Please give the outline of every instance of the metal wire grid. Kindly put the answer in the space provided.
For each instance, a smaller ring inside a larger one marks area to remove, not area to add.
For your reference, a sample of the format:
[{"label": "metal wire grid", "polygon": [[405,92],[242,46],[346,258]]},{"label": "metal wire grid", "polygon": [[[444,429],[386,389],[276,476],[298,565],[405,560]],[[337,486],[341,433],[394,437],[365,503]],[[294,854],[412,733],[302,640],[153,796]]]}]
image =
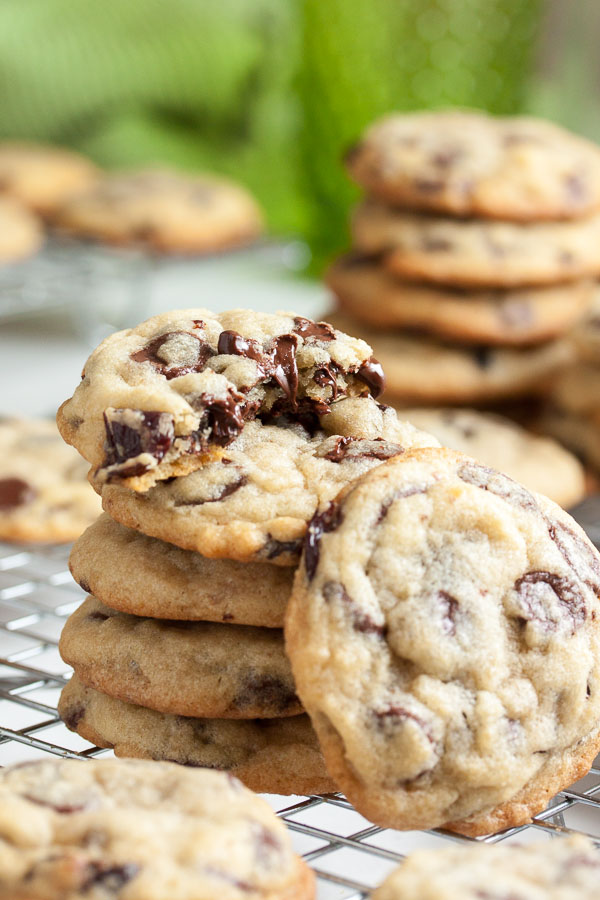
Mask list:
[{"label": "metal wire grid", "polygon": [[[69,547],[28,548],[0,543],[0,766],[49,755],[80,759],[111,755],[111,751],[99,749],[68,731],[59,719],[56,707],[60,690],[69,677],[69,669],[60,659],[56,646],[65,619],[86,596],[72,580],[67,565]],[[402,832],[380,829],[366,820],[339,794],[322,797],[297,798],[268,796],[267,800],[286,823],[296,848],[318,874],[318,900],[357,900],[365,897],[409,851],[419,848],[441,846],[449,842],[469,839],[438,830],[433,832]],[[517,840],[521,843],[565,833],[583,832],[600,842],[600,767],[594,767],[587,777],[556,797],[550,807],[530,825],[478,840],[492,842]]]}]

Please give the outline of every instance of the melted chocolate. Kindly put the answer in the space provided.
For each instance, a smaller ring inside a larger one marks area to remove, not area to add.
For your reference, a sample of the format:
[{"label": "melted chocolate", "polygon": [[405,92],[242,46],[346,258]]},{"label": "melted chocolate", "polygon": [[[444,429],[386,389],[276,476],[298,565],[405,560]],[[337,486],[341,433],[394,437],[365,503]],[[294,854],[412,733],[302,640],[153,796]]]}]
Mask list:
[{"label": "melted chocolate", "polygon": [[334,400],[338,397],[339,390],[335,374],[335,370],[339,370],[336,364],[332,362],[331,363],[323,365],[316,369],[313,376],[313,379],[315,383],[322,387],[331,387],[331,399]]},{"label": "melted chocolate", "polygon": [[[209,358],[216,354],[207,342],[202,340],[191,332],[180,331],[178,332],[170,332],[160,335],[139,351],[131,354],[130,358],[136,362],[149,362],[168,380],[193,372],[199,372],[203,371]],[[187,335],[197,342],[196,359],[191,363],[184,365],[170,365],[159,357],[159,351],[165,343],[178,335]],[[202,320],[194,320],[195,323]]]},{"label": "melted chocolate", "polygon": [[548,630],[554,630],[558,625],[549,615],[544,602],[545,586],[551,590],[557,598],[565,618],[569,619],[573,631],[584,623],[586,616],[586,606],[585,599],[578,586],[568,578],[544,571],[534,571],[526,574],[516,581],[515,587],[528,621],[536,621],[544,626]]},{"label": "melted chocolate", "polygon": [[102,862],[89,862],[86,867],[83,883],[80,888],[82,892],[90,891],[94,888],[100,887],[104,892],[118,894],[124,886],[140,872],[139,864],[129,863],[118,865]]},{"label": "melted chocolate", "polygon": [[356,374],[358,378],[366,384],[372,396],[376,398],[382,393],[385,387],[385,376],[381,365],[373,356],[371,359],[364,362],[361,366]]},{"label": "melted chocolate", "polygon": [[298,334],[306,340],[310,338],[315,338],[320,341],[327,342],[335,339],[335,332],[332,326],[324,322],[317,322],[301,317],[294,317],[294,327],[293,331]]},{"label": "melted chocolate", "polygon": [[333,448],[325,454],[323,458],[327,459],[330,461],[338,463],[342,461],[347,455],[348,446],[356,439],[352,437],[338,437]]},{"label": "melted chocolate", "polygon": [[265,558],[271,560],[283,555],[292,555],[295,557],[299,556],[302,545],[302,539],[297,539],[289,541],[282,541],[269,537],[260,553],[261,558]]},{"label": "melted chocolate", "polygon": [[245,339],[238,333],[232,330],[224,330],[219,336],[217,350],[218,354],[243,356],[252,359],[259,363],[259,368],[263,376],[268,369],[270,362],[261,349],[259,343],[252,339]]},{"label": "melted chocolate", "polygon": [[312,581],[318,565],[320,553],[320,542],[323,534],[333,531],[341,524],[343,517],[341,508],[335,502],[331,502],[323,512],[315,514],[309,523],[304,541],[305,568],[308,579]]},{"label": "melted chocolate", "polygon": [[[126,462],[145,453],[150,454],[159,462],[171,446],[174,439],[174,420],[170,414],[156,411],[130,410],[126,409],[114,409],[104,413],[106,437],[106,465],[112,465]],[[135,463],[125,471],[121,471],[121,475],[137,475],[147,471],[150,466]]]},{"label": "melted chocolate", "polygon": [[242,685],[233,702],[234,707],[240,710],[259,705],[280,714],[299,702],[292,684],[286,683],[281,679],[273,675],[251,672],[244,680]]},{"label": "melted chocolate", "polygon": [[65,724],[70,730],[75,731],[79,722],[85,717],[85,708],[82,704],[78,704],[67,712],[63,717],[63,720]]},{"label": "melted chocolate", "polygon": [[298,340],[294,334],[281,335],[275,339],[272,355],[274,366],[273,377],[283,391],[294,410],[297,406],[298,372],[296,357],[296,352]]},{"label": "melted chocolate", "polygon": [[356,632],[369,634],[373,634],[379,637],[384,637],[387,631],[387,625],[378,623],[351,598],[343,584],[339,582],[329,581],[323,585],[323,595],[326,602],[342,602],[349,611],[352,619],[352,626]]},{"label": "melted chocolate", "polygon": [[239,435],[244,425],[245,418],[242,409],[244,402],[243,395],[230,393],[226,399],[217,399],[213,396],[208,394],[201,394],[194,405],[205,408],[199,427],[193,435],[201,448],[205,446],[208,439],[220,446],[226,446]]},{"label": "melted chocolate", "polygon": [[29,483],[19,478],[4,478],[0,480],[0,511],[8,511],[27,504],[33,501],[36,496],[36,491]]}]

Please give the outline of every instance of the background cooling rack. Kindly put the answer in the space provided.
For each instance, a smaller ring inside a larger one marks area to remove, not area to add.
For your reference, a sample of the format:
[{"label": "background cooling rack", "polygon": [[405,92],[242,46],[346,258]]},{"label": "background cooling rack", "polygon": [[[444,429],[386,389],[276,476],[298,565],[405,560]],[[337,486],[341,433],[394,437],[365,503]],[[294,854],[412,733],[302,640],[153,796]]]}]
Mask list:
[{"label": "background cooling rack", "polygon": [[[0,543],[0,766],[48,755],[84,759],[111,755],[111,751],[99,749],[68,731],[58,718],[56,707],[61,688],[69,676],[69,669],[61,660],[56,646],[65,619],[86,596],[70,577],[67,564],[70,547],[31,548]],[[268,802],[286,822],[297,850],[318,873],[318,900],[357,900],[366,896],[408,852],[418,848],[444,846],[450,841],[470,840],[441,831],[425,832],[403,832],[384,830],[372,825],[351,807],[340,794],[321,797],[267,797]],[[523,843],[578,831],[594,837],[600,847],[600,756],[590,774],[571,788],[558,794],[548,809],[534,820],[534,824],[477,840],[489,842],[508,841]]]}]

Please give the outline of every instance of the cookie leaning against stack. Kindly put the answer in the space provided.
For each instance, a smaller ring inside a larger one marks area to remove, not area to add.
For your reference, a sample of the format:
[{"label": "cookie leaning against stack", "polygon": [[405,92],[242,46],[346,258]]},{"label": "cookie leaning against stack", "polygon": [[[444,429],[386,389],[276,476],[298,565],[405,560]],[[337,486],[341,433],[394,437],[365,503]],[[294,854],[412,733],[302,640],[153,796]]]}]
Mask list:
[{"label": "cookie leaning against stack", "polygon": [[388,392],[401,403],[469,403],[544,392],[551,376],[572,356],[563,335],[582,318],[593,300],[593,281],[600,273],[600,148],[547,122],[524,118],[494,118],[478,112],[452,111],[391,116],[374,124],[347,156],[348,172],[368,194],[352,218],[353,253],[339,260],[326,277],[344,315],[344,327],[363,334],[359,321],[370,326],[369,339],[386,371]]},{"label": "cookie leaning against stack", "polygon": [[557,793],[587,772],[600,748],[600,555],[574,521],[559,506],[467,456],[444,448],[411,450],[381,465],[348,487],[309,525],[303,557],[285,619],[286,644],[299,696],[310,715],[331,774],[360,813],[381,826],[405,829],[443,827],[472,836],[527,823]]},{"label": "cookie leaning against stack", "polygon": [[381,374],[368,345],[321,323],[283,314],[267,315],[241,311],[214,316],[204,309],[166,314],[106,340],[87,361],[83,383],[59,413],[60,428],[93,465],[91,477],[107,512],[75,543],[70,562],[75,579],[92,595],[66,623],[59,648],[76,673],[61,697],[60,712],[68,726],[99,745],[114,747],[117,753],[229,769],[255,790],[282,793],[319,793],[335,790],[308,719],[298,699],[283,641],[283,618],[308,521],[356,477],[411,447],[436,445],[435,439],[398,420],[395,410],[379,405],[369,394],[380,386]]}]

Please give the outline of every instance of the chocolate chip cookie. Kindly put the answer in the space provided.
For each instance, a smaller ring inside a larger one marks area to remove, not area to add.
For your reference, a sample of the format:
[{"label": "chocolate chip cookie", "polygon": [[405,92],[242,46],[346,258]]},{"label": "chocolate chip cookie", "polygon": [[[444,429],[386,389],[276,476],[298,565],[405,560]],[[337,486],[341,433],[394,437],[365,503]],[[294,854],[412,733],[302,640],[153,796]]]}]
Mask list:
[{"label": "chocolate chip cookie", "polygon": [[492,844],[459,845],[440,850],[426,850],[412,853],[385,881],[371,896],[373,900],[450,900],[479,900],[483,897],[523,899],[537,897],[547,900],[596,900],[600,876],[600,855],[590,840],[580,835],[523,846],[511,844]]},{"label": "chocolate chip cookie", "polygon": [[75,539],[101,512],[100,503],[86,480],[87,467],[72,449],[64,445],[53,422],[41,419],[9,419],[0,420],[0,539],[10,541],[53,542],[67,542]]},{"label": "chocolate chip cookie", "polygon": [[68,619],[62,633],[59,647],[62,658],[73,667],[82,683],[119,699],[164,712],[183,716],[250,719],[297,715],[303,711],[296,694],[289,662],[285,654],[282,630],[199,622],[167,621],[130,615],[113,610],[90,596]]},{"label": "chocolate chip cookie", "polygon": [[292,590],[293,568],[255,563],[249,571],[247,565],[231,560],[209,559],[194,551],[187,551],[123,526],[104,514],[74,543],[69,562],[71,573],[81,587],[112,608],[139,616],[188,621],[199,620],[282,629],[285,609]]},{"label": "chocolate chip cookie", "polygon": [[75,234],[119,245],[140,245],[159,253],[190,254],[209,253],[247,244],[255,240],[263,230],[262,214],[254,198],[241,185],[213,175],[192,175],[166,170],[143,170],[106,175],[86,190],[69,199],[57,212],[55,219],[57,224]]},{"label": "chocolate chip cookie", "polygon": [[521,483],[530,490],[544,494],[565,509],[579,502],[585,494],[585,481],[583,467],[572,454],[552,439],[532,434],[510,420],[500,416],[469,409],[443,408],[432,409],[421,408],[417,409],[403,409],[398,413],[420,428],[431,433],[440,441],[441,445],[468,454],[486,465],[499,470]]},{"label": "chocolate chip cookie", "polygon": [[242,431],[245,422],[258,416],[273,418],[284,415],[313,424],[334,402],[345,395],[379,394],[383,387],[383,373],[365,342],[340,333],[329,325],[286,313],[269,314],[237,309],[216,315],[202,308],[164,313],[128,330],[115,333],[100,344],[85,364],[81,384],[59,410],[58,423],[62,435],[93,465],[97,481],[118,481],[137,491],[145,491],[157,481],[192,471],[219,453]]},{"label": "chocolate chip cookie", "polygon": [[413,450],[384,464],[349,486],[308,528],[302,563],[286,616],[286,643],[299,695],[312,720],[331,775],[360,813],[383,827],[410,829],[440,826],[473,836],[527,823],[555,793],[587,773],[600,746],[600,556],[578,525],[557,504],[466,456],[447,449]]},{"label": "chocolate chip cookie", "polygon": [[370,254],[383,253],[383,263],[390,271],[403,279],[467,287],[484,287],[513,288],[528,285],[546,285],[595,277],[600,274],[600,214],[574,221],[559,222],[521,223],[468,219],[456,219],[418,214],[394,209],[375,201],[367,201],[357,208],[352,219],[353,242],[358,251]]},{"label": "chocolate chip cookie", "polygon": [[250,792],[236,779],[219,772],[179,767],[168,763],[115,760],[105,760],[86,763],[74,760],[43,760],[5,769],[0,772],[0,833],[1,837],[0,898],[4,900],[103,900],[107,898],[193,900],[237,900],[242,896],[259,900],[307,900],[314,897],[314,877],[301,859],[294,854],[286,828],[264,801]]},{"label": "chocolate chip cookie", "polygon": [[485,345],[476,346],[445,343],[423,336],[381,331],[362,326],[356,319],[345,314],[333,313],[327,317],[339,327],[354,329],[365,336],[373,346],[386,374],[386,395],[404,403],[474,403],[507,397],[536,396],[547,391],[556,372],[573,359],[574,351],[567,339],[559,339],[536,346],[524,348],[508,348]]},{"label": "chocolate chip cookie", "polygon": [[14,198],[33,210],[45,216],[50,216],[70,196],[86,188],[99,177],[99,171],[90,160],[74,151],[63,148],[23,142],[3,141],[0,145],[0,193]]},{"label": "chocolate chip cookie", "polygon": [[227,770],[239,778],[251,789],[263,793],[292,794],[312,794],[327,793],[338,790],[326,770],[316,736],[307,715],[259,720],[199,719],[165,714],[121,701],[84,686],[74,675],[62,692],[58,710],[66,725],[97,746],[114,749],[116,756],[172,761],[190,767],[198,766]]},{"label": "chocolate chip cookie", "polygon": [[0,263],[8,263],[29,257],[40,248],[44,240],[44,236],[41,221],[27,208],[9,197],[3,197],[0,192]]},{"label": "chocolate chip cookie", "polygon": [[600,209],[600,149],[590,142],[546,121],[522,117],[493,117],[481,112],[451,110],[391,115],[373,124],[346,156],[349,174],[369,192],[389,204],[462,216],[478,216],[518,221],[580,218]]},{"label": "chocolate chip cookie", "polygon": [[387,272],[380,261],[351,254],[336,262],[327,272],[326,280],[343,310],[358,320],[376,328],[418,330],[440,339],[508,346],[527,346],[560,336],[584,317],[592,302],[596,288],[593,282],[582,281],[553,287],[506,290],[469,290],[404,281]]},{"label": "chocolate chip cookie", "polygon": [[226,448],[223,457],[186,476],[160,483],[144,494],[137,493],[117,484],[105,484],[101,487],[104,510],[115,520],[128,527],[211,558],[224,558],[247,562],[257,561],[286,566],[297,564],[307,523],[316,511],[325,507],[341,488],[369,469],[413,446],[437,446],[436,439],[399,420],[392,407],[382,407],[371,398],[345,398],[333,404],[329,413],[321,417],[323,428],[310,432],[298,424],[265,425],[259,420],[248,422],[238,438]]}]

